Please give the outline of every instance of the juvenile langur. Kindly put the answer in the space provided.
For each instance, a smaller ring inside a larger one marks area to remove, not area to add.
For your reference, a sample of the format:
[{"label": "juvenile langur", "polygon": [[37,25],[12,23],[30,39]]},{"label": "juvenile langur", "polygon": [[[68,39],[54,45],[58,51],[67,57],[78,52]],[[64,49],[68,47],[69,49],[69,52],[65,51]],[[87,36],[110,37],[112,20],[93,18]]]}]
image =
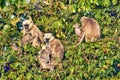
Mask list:
[{"label": "juvenile langur", "polygon": [[23,46],[28,43],[32,43],[35,37],[34,36],[33,38],[31,33],[26,33],[23,37],[22,36],[21,43]]},{"label": "juvenile langur", "polygon": [[61,42],[57,39],[55,39],[53,35],[50,33],[45,33],[44,36],[44,40],[46,44],[49,49],[49,50],[51,53],[51,57],[50,61],[51,59],[51,64],[55,65],[55,66],[59,65],[59,68],[62,69],[63,69],[62,63],[64,55],[64,47]]},{"label": "juvenile langur", "polygon": [[[23,21],[23,25],[22,23],[24,29],[23,29],[22,33],[23,31],[23,37],[26,36],[26,33],[31,33],[32,37],[32,38],[30,36],[29,40],[31,38],[32,40],[32,45],[35,46],[33,47],[38,46],[42,43],[44,43],[43,34],[39,29],[33,22],[32,20],[27,20]],[[28,36],[29,38],[29,35]],[[30,40],[30,42],[31,42],[31,41]]]},{"label": "juvenile langur", "polygon": [[101,33],[99,24],[98,23],[95,19],[84,17],[82,17],[81,20],[81,24],[82,24],[81,28],[84,33],[83,37],[84,35],[85,37],[85,41],[88,42],[90,41],[93,42],[100,38],[100,33]]},{"label": "juvenile langur", "polygon": [[50,69],[50,71],[53,71],[54,69],[54,64],[53,66],[50,62],[50,51],[47,49],[46,45],[42,47],[42,49],[37,53],[39,54],[38,57],[39,62],[42,66],[43,69]]},{"label": "juvenile langur", "polygon": [[76,23],[72,26],[75,28],[75,34],[77,34],[79,42],[81,43],[83,40],[84,36],[84,32],[83,32],[81,27],[80,27],[78,23]]}]

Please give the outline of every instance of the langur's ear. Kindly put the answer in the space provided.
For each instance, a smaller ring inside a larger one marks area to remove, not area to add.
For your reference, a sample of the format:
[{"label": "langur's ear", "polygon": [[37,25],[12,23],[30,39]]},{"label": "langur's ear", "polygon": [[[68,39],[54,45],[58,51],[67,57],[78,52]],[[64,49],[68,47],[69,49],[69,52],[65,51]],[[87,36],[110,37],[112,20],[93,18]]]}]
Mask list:
[{"label": "langur's ear", "polygon": [[83,32],[84,31],[82,26],[81,25],[80,30]]},{"label": "langur's ear", "polygon": [[82,27],[80,27],[80,30],[82,30]]},{"label": "langur's ear", "polygon": [[30,21],[30,23],[33,23],[32,17],[29,15],[27,17]]},{"label": "langur's ear", "polygon": [[33,23],[32,19],[31,21],[30,19],[30,23]]},{"label": "langur's ear", "polygon": [[27,16],[29,20],[33,21],[31,16],[29,16],[31,15]]},{"label": "langur's ear", "polygon": [[43,38],[45,34],[45,33],[41,32],[43,33]]}]

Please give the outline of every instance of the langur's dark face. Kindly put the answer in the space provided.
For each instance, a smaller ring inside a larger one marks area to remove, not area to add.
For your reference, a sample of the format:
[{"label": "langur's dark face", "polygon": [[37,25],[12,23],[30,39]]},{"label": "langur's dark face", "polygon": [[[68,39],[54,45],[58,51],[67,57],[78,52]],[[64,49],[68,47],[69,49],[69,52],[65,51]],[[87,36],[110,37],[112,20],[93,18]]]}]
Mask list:
[{"label": "langur's dark face", "polygon": [[45,33],[44,35],[44,39],[46,43],[48,43],[53,39],[53,35],[50,33]]},{"label": "langur's dark face", "polygon": [[24,24],[24,28],[27,29],[29,28],[29,24]]},{"label": "langur's dark face", "polygon": [[24,21],[23,22],[23,28],[27,30],[28,29],[29,29],[33,26],[33,22],[30,20],[26,20]]},{"label": "langur's dark face", "polygon": [[48,43],[49,43],[49,38],[45,38],[45,42]]}]

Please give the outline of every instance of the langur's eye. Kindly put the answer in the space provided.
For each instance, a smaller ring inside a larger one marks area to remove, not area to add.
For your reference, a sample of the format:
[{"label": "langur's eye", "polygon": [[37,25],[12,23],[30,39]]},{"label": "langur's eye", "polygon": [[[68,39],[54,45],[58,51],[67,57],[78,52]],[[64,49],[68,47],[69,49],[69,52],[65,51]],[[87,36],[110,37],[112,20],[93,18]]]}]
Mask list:
[{"label": "langur's eye", "polygon": [[46,62],[49,63],[49,61]]}]

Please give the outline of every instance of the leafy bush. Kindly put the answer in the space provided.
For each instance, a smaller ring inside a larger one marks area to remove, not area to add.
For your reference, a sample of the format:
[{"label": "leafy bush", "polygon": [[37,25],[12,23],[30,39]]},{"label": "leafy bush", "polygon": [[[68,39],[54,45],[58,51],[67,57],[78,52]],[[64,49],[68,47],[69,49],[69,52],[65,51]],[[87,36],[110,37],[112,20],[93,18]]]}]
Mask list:
[{"label": "leafy bush", "polygon": [[[0,79],[3,80],[43,80],[41,79],[50,80],[77,80],[75,79],[82,80],[104,80],[108,79],[113,80],[119,80],[120,78],[120,27],[120,18],[119,0],[92,0],[88,1],[84,0],[60,0],[62,1],[56,0],[39,0],[41,1],[37,0],[39,2],[35,2],[35,0],[31,0],[29,3],[24,0],[1,0],[0,3],[1,8],[0,9]],[[39,65],[37,59],[36,61],[37,53],[41,48],[35,48],[30,45],[32,44],[29,44],[23,47],[20,47],[20,43],[19,42],[21,38],[22,34],[21,35],[22,24],[21,26],[22,21],[26,18],[26,15],[31,15],[35,24],[37,25],[42,32],[49,32],[53,33],[55,37],[61,40],[65,47],[65,58],[63,64],[64,69],[65,70],[61,71],[57,68],[54,72],[46,71],[42,71],[39,69]],[[99,23],[101,27],[101,38],[100,40],[96,42],[90,43],[83,42],[81,45],[77,46],[78,42],[72,26],[74,23],[79,22],[80,24],[80,19],[83,15],[84,16],[95,18]],[[11,43],[16,43],[21,49],[24,53],[20,56],[18,56],[17,51],[13,51],[11,48]]]}]

